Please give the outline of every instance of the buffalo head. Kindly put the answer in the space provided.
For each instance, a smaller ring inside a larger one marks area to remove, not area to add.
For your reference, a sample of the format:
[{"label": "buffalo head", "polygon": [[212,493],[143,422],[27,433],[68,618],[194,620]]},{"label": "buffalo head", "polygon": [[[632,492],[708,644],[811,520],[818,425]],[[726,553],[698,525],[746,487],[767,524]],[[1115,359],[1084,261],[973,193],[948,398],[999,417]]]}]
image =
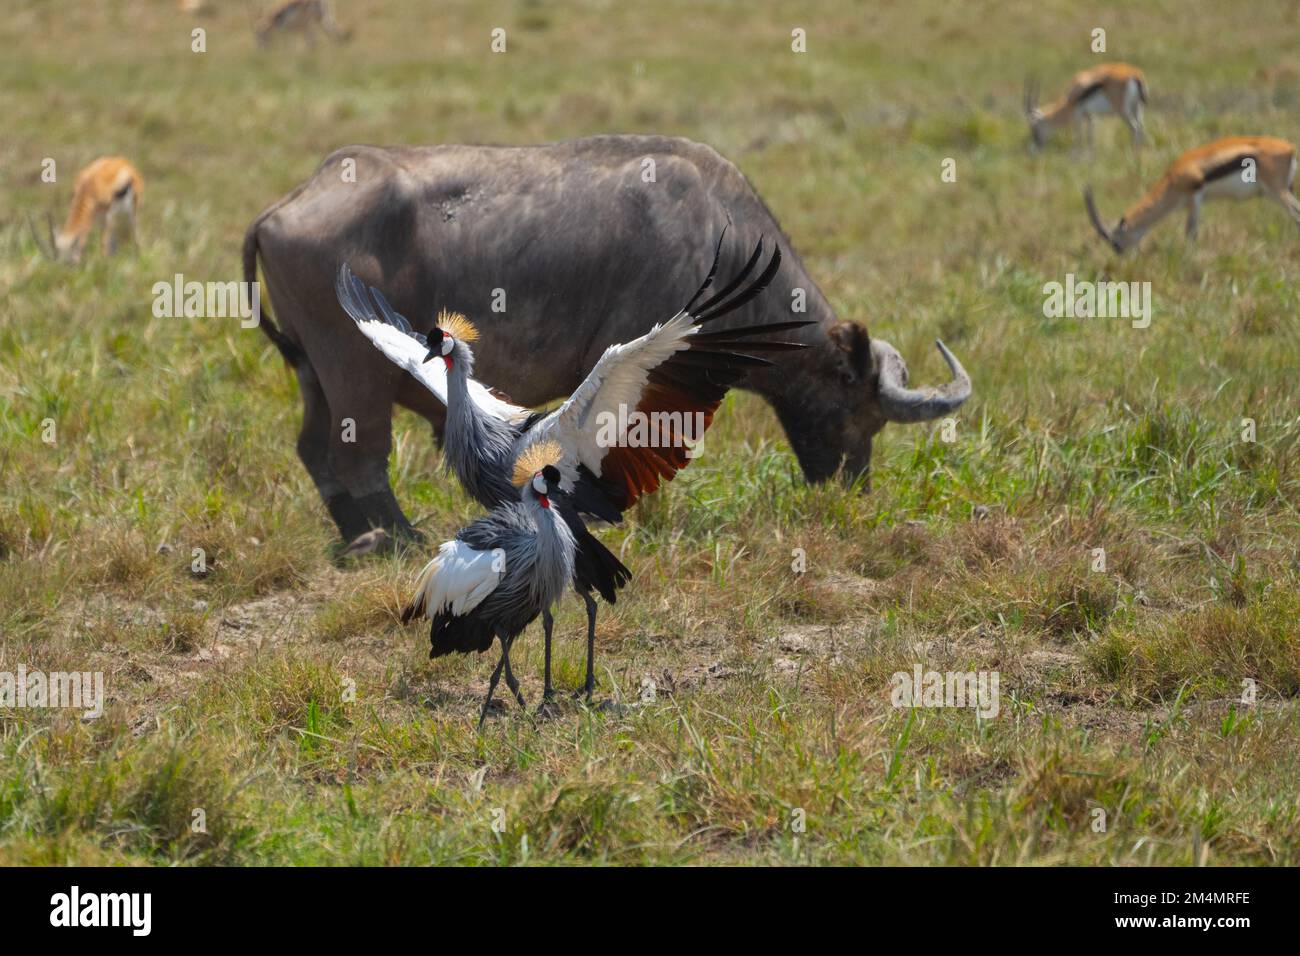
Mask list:
[{"label": "buffalo head", "polygon": [[774,403],[807,479],[814,482],[826,480],[838,473],[847,484],[860,478],[867,489],[873,437],[888,423],[914,423],[939,419],[952,413],[971,396],[971,382],[960,362],[941,342],[935,342],[953,375],[949,382],[939,387],[910,388],[907,365],[897,350],[883,339],[871,339],[862,325],[840,320],[827,329],[831,350],[830,367],[835,377],[829,382],[824,367],[809,395],[797,408],[789,402]]}]

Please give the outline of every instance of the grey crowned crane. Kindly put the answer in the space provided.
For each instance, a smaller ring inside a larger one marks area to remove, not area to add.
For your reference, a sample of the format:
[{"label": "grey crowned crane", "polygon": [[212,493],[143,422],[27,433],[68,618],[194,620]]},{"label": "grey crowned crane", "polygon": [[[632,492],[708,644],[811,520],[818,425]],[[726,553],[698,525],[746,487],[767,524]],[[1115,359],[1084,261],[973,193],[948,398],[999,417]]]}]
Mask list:
[{"label": "grey crowned crane", "polygon": [[575,541],[556,504],[563,498],[560,473],[555,466],[563,455],[559,445],[551,440],[531,444],[519,457],[513,469],[513,482],[521,487],[513,502],[503,503],[440,546],[438,554],[422,569],[414,595],[402,613],[403,624],[415,618],[430,618],[431,657],[488,650],[495,638],[500,642],[501,656],[492,674],[478,720],[481,728],[503,670],[508,686],[522,707],[525,702],[510,665],[509,652],[513,641],[540,614],[561,597],[574,575]]},{"label": "grey crowned crane", "polygon": [[[513,499],[510,464],[522,449],[543,438],[557,442],[563,453],[557,466],[564,495],[559,510],[576,541],[574,588],[586,603],[588,654],[584,690],[589,701],[594,688],[594,645],[596,610],[593,588],[610,604],[631,574],[585,527],[582,516],[614,523],[643,495],[652,492],[690,462],[690,446],[708,426],[725,393],[751,369],[772,364],[750,353],[801,348],[802,344],[754,338],[806,326],[810,321],[794,321],[710,331],[707,324],[751,301],[765,289],[781,265],[778,248],[758,276],[747,283],[764,254],[761,239],[741,272],[719,291],[705,299],[716,275],[723,240],[720,236],[711,270],[683,310],[637,339],[609,347],[569,399],[549,414],[532,413],[473,379],[473,344],[479,333],[463,315],[440,313],[428,336],[415,332],[407,319],[392,308],[379,290],[365,287],[344,263],[336,285],[337,298],[363,334],[395,364],[412,375],[448,408],[443,440],[445,463],[471,496],[490,509]],[[654,420],[682,422],[695,415],[702,425],[689,443],[678,428],[664,441],[632,447],[624,440],[630,410]],[[542,611],[545,636],[544,701],[552,697],[550,665],[553,620],[549,608]],[[616,420],[623,431],[612,436],[602,425]]]}]

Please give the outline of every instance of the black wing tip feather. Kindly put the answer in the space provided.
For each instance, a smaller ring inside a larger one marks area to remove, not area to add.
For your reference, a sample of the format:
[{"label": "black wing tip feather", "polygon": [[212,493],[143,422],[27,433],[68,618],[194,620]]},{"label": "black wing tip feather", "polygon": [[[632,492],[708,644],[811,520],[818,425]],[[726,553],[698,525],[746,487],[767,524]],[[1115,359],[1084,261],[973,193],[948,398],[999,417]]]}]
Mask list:
[{"label": "black wing tip feather", "polygon": [[[734,311],[751,301],[765,290],[779,271],[782,259],[780,248],[776,246],[764,271],[752,282],[733,297],[717,304],[710,308],[703,308],[695,316],[697,324],[702,324]],[[761,239],[751,262],[755,262],[763,247]],[[752,267],[745,272],[752,271]]]},{"label": "black wing tip feather", "polygon": [[[693,336],[692,347],[718,348],[728,344],[745,345],[756,344],[736,341],[749,336],[769,334],[779,332],[792,331],[820,323],[814,319],[805,319],[759,325],[730,328],[712,332],[700,332]],[[791,347],[801,347],[805,343],[779,343]]]},{"label": "black wing tip feather", "polygon": [[732,294],[748,277],[761,257],[764,240],[761,236],[753,252],[738,274],[731,279],[724,288],[689,311],[692,316],[696,318],[705,313]]},{"label": "black wing tip feather", "polygon": [[588,531],[579,544],[578,568],[575,568],[575,577],[580,577],[579,585],[593,586],[607,603],[612,604],[616,603],[617,591],[631,580],[632,574],[607,547]]},{"label": "black wing tip feather", "polygon": [[697,291],[682,309],[683,312],[689,313],[698,300],[710,287],[717,273],[719,267],[721,250],[724,238],[732,223],[728,215],[728,221],[721,231],[715,246],[715,254],[709,271],[705,279]]}]

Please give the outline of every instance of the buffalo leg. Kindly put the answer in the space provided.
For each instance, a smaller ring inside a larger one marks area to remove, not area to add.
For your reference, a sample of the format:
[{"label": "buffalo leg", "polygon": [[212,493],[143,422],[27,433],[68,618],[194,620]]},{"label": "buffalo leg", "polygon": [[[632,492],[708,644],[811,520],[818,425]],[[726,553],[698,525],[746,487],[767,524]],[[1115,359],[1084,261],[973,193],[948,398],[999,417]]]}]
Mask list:
[{"label": "buffalo leg", "polygon": [[437,447],[441,451],[443,447],[446,418],[445,406],[425,388],[417,383],[408,376],[404,376],[398,388],[395,401],[400,405],[420,415],[430,422]]},{"label": "buffalo leg", "polygon": [[327,401],[314,370],[303,361],[297,371],[304,409],[303,421],[297,444],[297,452],[323,499],[327,510],[346,543],[369,530],[370,526],[363,512],[329,466],[329,443],[330,415]]},{"label": "buffalo leg", "polygon": [[331,408],[331,420],[328,424],[329,453],[328,464],[355,502],[365,519],[368,528],[383,528],[398,538],[417,541],[422,537],[411,525],[399,506],[388,481],[388,459],[391,448],[391,399],[386,396],[369,395],[366,402],[347,403],[347,407]]},{"label": "buffalo leg", "polygon": [[356,503],[365,516],[371,527],[387,529],[401,539],[412,540],[422,540],[423,536],[413,528],[402,511],[390,487],[355,499]]}]

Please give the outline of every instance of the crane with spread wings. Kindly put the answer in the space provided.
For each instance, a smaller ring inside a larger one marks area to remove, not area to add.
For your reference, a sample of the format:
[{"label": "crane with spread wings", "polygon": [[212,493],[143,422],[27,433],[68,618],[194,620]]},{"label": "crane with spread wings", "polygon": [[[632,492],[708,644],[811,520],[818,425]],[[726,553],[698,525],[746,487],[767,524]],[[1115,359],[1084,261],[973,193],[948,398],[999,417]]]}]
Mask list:
[{"label": "crane with spread wings", "polygon": [[[586,604],[588,652],[584,690],[589,700],[594,688],[595,589],[610,604],[631,574],[586,527],[582,516],[615,523],[630,506],[688,465],[694,448],[727,392],[751,370],[772,364],[756,353],[798,349],[804,345],[764,337],[809,325],[804,319],[711,331],[710,323],[748,303],[768,286],[781,264],[780,250],[775,248],[765,267],[751,280],[764,254],[761,239],[740,273],[708,298],[716,275],[725,229],[704,283],[678,313],[637,339],[610,347],[567,401],[545,415],[523,408],[473,378],[473,349],[478,332],[464,315],[441,313],[428,337],[415,332],[406,318],[394,310],[379,290],[365,287],[344,263],[335,286],[339,302],[363,334],[392,362],[409,373],[447,407],[444,447],[445,462],[470,495],[490,509],[518,498],[510,479],[515,458],[536,441],[554,441],[562,451],[556,466],[563,495],[562,515],[577,542],[573,585]],[[640,419],[666,423],[652,441],[628,441],[628,422]],[[553,696],[550,674],[552,616],[548,607],[542,612],[546,639],[544,700]]]}]

